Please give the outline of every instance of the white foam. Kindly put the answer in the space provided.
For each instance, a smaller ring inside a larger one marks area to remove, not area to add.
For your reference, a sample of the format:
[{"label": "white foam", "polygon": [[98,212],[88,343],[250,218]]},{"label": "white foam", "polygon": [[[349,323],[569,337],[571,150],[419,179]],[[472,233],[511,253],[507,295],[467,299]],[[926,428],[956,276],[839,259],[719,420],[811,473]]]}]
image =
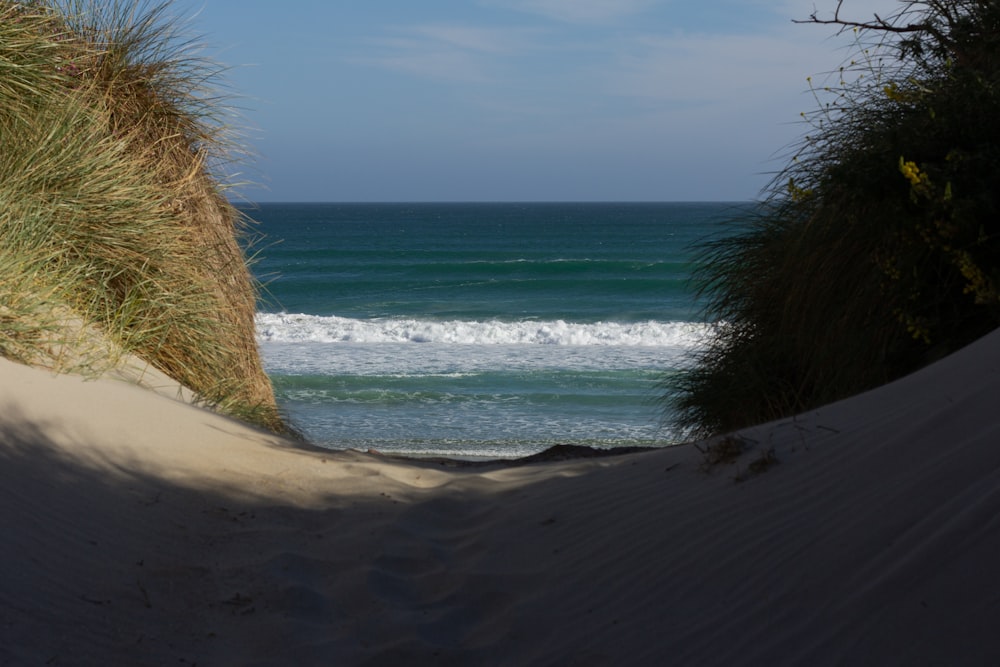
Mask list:
[{"label": "white foam", "polygon": [[702,323],[649,321],[634,323],[603,322],[591,323],[572,323],[561,320],[505,322],[499,321],[439,321],[397,318],[371,319],[354,319],[334,316],[259,313],[256,318],[258,341],[266,343],[428,343],[470,345],[549,345],[572,346],[628,346],[689,348],[697,346],[708,331],[708,325]]}]

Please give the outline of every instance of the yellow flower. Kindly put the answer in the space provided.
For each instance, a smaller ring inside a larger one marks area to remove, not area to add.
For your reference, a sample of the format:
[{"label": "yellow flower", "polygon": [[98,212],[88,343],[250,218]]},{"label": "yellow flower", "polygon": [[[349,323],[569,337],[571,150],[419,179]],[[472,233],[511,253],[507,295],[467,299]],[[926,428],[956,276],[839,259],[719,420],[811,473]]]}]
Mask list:
[{"label": "yellow flower", "polygon": [[[792,201],[799,202],[803,201],[812,196],[813,192],[811,189],[803,188],[796,184],[794,178],[789,178],[787,188]],[[795,159],[797,161],[797,155]]]},{"label": "yellow flower", "polygon": [[904,102],[904,95],[900,92],[896,83],[892,82],[882,88],[884,93],[890,100],[897,102]]},{"label": "yellow flower", "polygon": [[899,169],[903,176],[915,187],[925,186],[929,183],[929,179],[926,174],[922,173],[914,161],[905,161],[901,155],[899,162]]}]

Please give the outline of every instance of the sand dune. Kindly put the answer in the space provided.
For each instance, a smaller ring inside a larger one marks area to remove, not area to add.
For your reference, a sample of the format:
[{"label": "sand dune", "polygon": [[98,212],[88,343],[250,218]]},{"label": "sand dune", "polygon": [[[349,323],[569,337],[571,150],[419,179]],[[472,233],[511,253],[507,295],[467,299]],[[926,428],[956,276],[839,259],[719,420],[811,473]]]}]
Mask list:
[{"label": "sand dune", "polygon": [[[1000,425],[995,398],[1000,387],[1000,334],[993,334],[949,359],[884,388],[798,417],[740,432],[749,449],[737,462],[704,472],[701,452],[692,445],[628,456],[511,466],[453,467],[347,452],[312,451],[166,396],[112,378],[88,382],[0,361],[0,663],[14,665],[626,665],[831,665],[1000,664],[1000,587],[994,572],[1000,559]],[[754,476],[750,465],[771,449],[778,462]]]}]

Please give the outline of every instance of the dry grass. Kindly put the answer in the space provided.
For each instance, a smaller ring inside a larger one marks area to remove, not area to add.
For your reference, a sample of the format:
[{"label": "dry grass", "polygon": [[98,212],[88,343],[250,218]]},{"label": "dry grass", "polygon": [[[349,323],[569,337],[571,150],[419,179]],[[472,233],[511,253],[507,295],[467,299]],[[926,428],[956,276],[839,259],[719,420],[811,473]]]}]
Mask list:
[{"label": "dry grass", "polygon": [[[59,358],[76,358],[73,368],[104,366],[110,349],[136,354],[196,392],[205,402],[274,429],[283,429],[269,381],[261,368],[252,322],[258,293],[240,244],[242,218],[225,197],[221,179],[212,167],[229,164],[231,145],[219,102],[205,87],[215,73],[211,66],[189,55],[190,44],[180,41],[165,4],[152,5],[142,2],[0,2],[0,270],[0,355],[70,370]],[[85,342],[80,332],[98,332],[107,342],[95,346]],[[67,346],[80,348],[80,354],[66,354]]]},{"label": "dry grass", "polygon": [[695,444],[695,446],[703,455],[702,469],[707,471],[719,465],[733,463],[742,455],[749,445],[743,437],[735,435],[728,435],[713,441],[706,443],[704,447]]}]

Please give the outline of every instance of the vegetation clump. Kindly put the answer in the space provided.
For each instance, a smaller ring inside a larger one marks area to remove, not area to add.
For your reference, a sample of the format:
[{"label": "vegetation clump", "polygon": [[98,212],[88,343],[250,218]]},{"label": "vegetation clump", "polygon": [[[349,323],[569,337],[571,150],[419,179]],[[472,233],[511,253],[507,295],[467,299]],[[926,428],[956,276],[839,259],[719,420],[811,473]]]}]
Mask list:
[{"label": "vegetation clump", "polygon": [[182,41],[166,4],[149,4],[141,0],[0,0],[0,355],[61,371],[102,372],[128,354],[136,355],[196,392],[204,402],[273,429],[283,429],[269,380],[262,370],[253,330],[257,291],[242,250],[243,219],[225,196],[220,173],[234,153],[223,107],[208,86],[217,72],[209,63],[193,55],[190,42]]},{"label": "vegetation clump", "polygon": [[895,15],[859,22],[842,19],[839,2],[832,20],[813,16],[802,23],[833,25],[854,39],[854,55],[824,84],[809,82],[819,106],[803,116],[810,128],[769,186],[746,227],[738,234],[705,246],[703,282],[716,335],[682,383],[679,405],[683,423],[698,435],[722,432],[790,415],[880,385],[952,352],[1000,325],[1000,4],[994,0],[906,0]]}]

